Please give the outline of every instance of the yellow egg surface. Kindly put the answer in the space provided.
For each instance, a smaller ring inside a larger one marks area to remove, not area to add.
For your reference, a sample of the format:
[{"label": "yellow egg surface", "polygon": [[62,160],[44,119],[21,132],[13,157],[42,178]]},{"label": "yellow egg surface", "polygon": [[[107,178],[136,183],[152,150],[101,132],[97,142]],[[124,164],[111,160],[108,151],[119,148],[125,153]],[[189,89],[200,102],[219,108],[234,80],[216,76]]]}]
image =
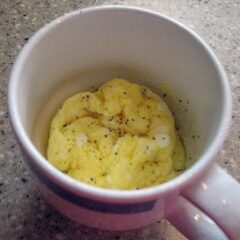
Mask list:
[{"label": "yellow egg surface", "polygon": [[115,189],[137,189],[144,188],[162,183],[171,179],[180,173],[185,167],[185,154],[184,149],[175,128],[173,116],[165,102],[157,95],[144,86],[129,82],[123,79],[116,78],[104,84],[95,92],[81,92],[67,99],[63,104],[56,114],[51,123],[47,152],[47,158],[55,167],[76,179],[82,182],[104,188]]}]

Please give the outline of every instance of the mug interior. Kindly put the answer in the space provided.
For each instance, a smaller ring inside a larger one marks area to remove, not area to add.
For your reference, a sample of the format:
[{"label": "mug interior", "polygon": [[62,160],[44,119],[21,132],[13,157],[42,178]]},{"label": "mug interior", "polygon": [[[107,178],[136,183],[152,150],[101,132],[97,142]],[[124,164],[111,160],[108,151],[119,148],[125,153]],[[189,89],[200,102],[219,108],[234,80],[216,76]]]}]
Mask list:
[{"label": "mug interior", "polygon": [[18,69],[18,76],[15,80],[15,87],[13,92],[15,108],[21,125],[37,149],[45,156],[45,151],[50,121],[57,109],[66,98],[77,92],[97,87],[102,83],[116,77],[121,77],[131,81],[143,84],[161,96],[164,92],[167,96],[165,99],[173,113],[187,152],[190,167],[206,150],[213,141],[221,124],[224,104],[224,89],[220,74],[211,55],[195,34],[186,29],[181,25],[165,17],[152,13],[135,9],[113,8],[78,11],[58,19],[42,29],[27,43],[17,61]]}]

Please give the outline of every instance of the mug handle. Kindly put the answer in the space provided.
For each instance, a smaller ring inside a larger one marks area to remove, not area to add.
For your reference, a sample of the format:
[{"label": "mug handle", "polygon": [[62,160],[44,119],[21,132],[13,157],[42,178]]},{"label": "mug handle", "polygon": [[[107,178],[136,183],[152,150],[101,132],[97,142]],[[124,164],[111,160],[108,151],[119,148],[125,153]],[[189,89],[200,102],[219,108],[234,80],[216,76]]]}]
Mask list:
[{"label": "mug handle", "polygon": [[240,184],[221,168],[216,163],[209,172],[200,182],[195,185],[191,186],[184,191],[177,201],[177,206],[176,210],[168,215],[167,219],[181,231],[184,235],[190,239],[198,240],[207,239],[226,240],[224,239],[239,240],[240,238]]}]

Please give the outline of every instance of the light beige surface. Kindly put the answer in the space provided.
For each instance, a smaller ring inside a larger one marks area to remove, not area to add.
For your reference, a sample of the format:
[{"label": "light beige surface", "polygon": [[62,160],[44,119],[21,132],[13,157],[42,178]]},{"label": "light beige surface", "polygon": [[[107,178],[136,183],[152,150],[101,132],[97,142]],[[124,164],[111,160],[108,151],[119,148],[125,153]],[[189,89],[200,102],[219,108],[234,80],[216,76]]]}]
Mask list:
[{"label": "light beige surface", "polygon": [[103,239],[110,240],[115,239],[128,240],[139,239],[145,240],[174,239],[179,240],[186,239],[164,219],[143,229],[121,233],[96,230],[81,226],[68,220],[57,212],[50,206],[44,200],[36,187],[28,168],[23,161],[9,124],[6,103],[7,86],[10,70],[15,57],[21,48],[35,31],[45,24],[66,12],[88,6],[107,4],[119,4],[132,5],[152,9],[174,18],[185,24],[199,34],[213,49],[223,64],[229,77],[233,93],[233,110],[231,131],[223,149],[219,155],[219,163],[233,175],[236,179],[240,180],[240,153],[239,149],[240,137],[240,83],[239,79],[240,75],[240,2],[236,0],[229,1],[207,0],[191,0],[187,1],[169,0],[115,0],[88,0],[79,1],[75,0],[39,0],[2,0],[0,4],[0,119],[0,217],[0,239],[8,240],[19,239],[47,239],[66,240],[77,239],[86,240]]}]

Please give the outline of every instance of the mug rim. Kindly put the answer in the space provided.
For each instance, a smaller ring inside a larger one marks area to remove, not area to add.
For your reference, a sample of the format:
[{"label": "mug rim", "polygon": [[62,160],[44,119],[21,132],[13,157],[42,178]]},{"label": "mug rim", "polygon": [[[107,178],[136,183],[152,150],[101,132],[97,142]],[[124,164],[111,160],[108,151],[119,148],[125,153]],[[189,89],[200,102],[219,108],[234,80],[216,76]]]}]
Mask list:
[{"label": "mug rim", "polygon": [[[8,90],[8,102],[9,116],[12,128],[21,146],[34,163],[50,177],[50,179],[73,192],[79,194],[83,192],[88,195],[93,197],[100,196],[106,199],[131,200],[149,198],[150,196],[163,194],[169,191],[180,187],[187,183],[189,179],[196,179],[214,160],[214,158],[220,149],[227,135],[230,125],[232,105],[230,85],[226,74],[221,63],[207,44],[193,31],[181,23],[163,14],[147,9],[130,6],[109,5],[105,6],[101,6],[89,7],[67,13],[57,18],[41,28],[31,37],[29,41],[22,49],[16,59],[10,75]],[[21,122],[18,112],[16,94],[18,81],[21,79],[20,74],[24,62],[38,41],[58,25],[64,22],[74,18],[80,14],[86,14],[98,11],[115,11],[122,10],[137,13],[147,14],[161,19],[177,26],[180,30],[184,31],[197,41],[206,52],[213,63],[216,70],[219,76],[219,82],[223,95],[224,103],[222,107],[221,118],[217,132],[212,141],[201,156],[191,166],[178,176],[164,183],[154,186],[137,190],[124,190],[106,189],[89,185],[74,179],[71,177],[63,173],[52,165],[37,149],[26,133]]]}]

